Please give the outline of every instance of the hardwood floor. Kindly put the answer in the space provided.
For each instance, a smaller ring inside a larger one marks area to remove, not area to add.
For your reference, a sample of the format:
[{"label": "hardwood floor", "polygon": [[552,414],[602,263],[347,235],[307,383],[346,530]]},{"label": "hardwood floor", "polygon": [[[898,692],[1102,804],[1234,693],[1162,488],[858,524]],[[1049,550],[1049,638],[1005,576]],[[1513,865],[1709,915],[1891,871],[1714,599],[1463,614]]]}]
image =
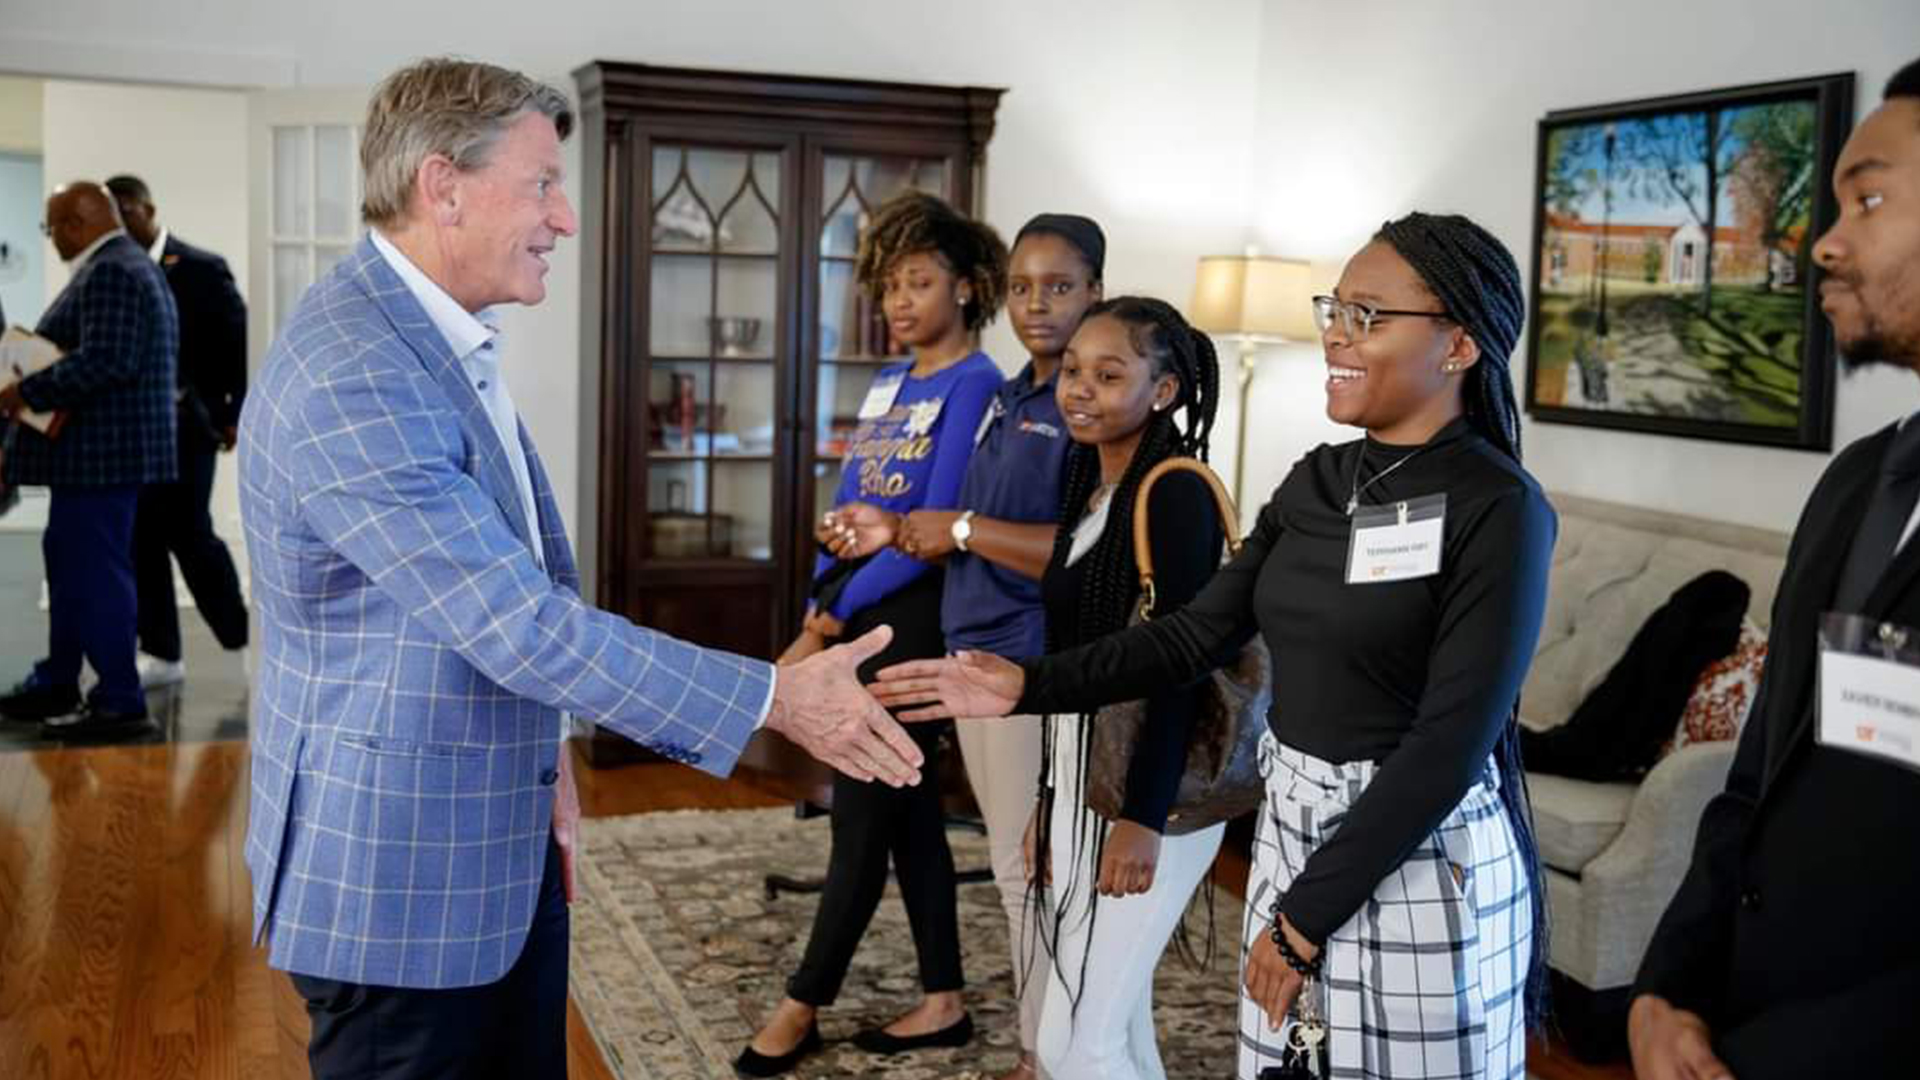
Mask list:
[{"label": "hardwood floor", "polygon": [[[7,1080],[281,1080],[307,1077],[305,1012],[285,976],[266,968],[263,951],[250,943],[250,895],[242,853],[247,799],[244,742],[0,752],[0,1078]],[[578,769],[584,813],[595,816],[675,809],[777,806],[783,801],[740,782],[725,782],[673,764],[646,764],[611,770]],[[569,1062],[575,1080],[613,1080],[570,1003]],[[1545,1080],[1615,1080],[1631,1072],[1582,1068],[1561,1055],[1544,1056],[1534,1071]]]}]

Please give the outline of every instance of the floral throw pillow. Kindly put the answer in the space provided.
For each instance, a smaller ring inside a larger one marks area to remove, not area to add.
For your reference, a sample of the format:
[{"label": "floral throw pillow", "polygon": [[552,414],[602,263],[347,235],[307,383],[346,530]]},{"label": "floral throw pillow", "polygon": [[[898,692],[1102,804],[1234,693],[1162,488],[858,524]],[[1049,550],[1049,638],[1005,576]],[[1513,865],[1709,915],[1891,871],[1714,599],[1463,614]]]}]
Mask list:
[{"label": "floral throw pillow", "polygon": [[1694,743],[1737,739],[1755,699],[1767,653],[1767,637],[1765,632],[1749,618],[1744,623],[1738,643],[1733,653],[1707,667],[1698,679],[1672,739],[1663,751],[1662,756]]}]

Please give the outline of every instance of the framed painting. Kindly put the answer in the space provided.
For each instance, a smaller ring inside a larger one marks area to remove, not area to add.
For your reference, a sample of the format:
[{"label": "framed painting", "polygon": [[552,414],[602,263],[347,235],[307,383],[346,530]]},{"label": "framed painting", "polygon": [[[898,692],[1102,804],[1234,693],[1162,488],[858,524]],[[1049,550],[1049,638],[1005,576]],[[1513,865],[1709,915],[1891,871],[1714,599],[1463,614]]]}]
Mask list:
[{"label": "framed painting", "polygon": [[1814,288],[1813,243],[1835,218],[1830,173],[1852,121],[1854,76],[1850,73],[1548,113],[1538,125],[1526,407],[1535,420],[1820,451],[1831,449],[1834,371],[1832,339]]}]

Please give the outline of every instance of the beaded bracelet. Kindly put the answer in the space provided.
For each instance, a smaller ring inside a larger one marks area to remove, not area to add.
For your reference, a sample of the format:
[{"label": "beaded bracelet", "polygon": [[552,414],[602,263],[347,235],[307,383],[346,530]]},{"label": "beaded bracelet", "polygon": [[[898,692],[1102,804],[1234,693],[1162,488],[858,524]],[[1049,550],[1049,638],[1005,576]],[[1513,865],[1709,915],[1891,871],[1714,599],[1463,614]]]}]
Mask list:
[{"label": "beaded bracelet", "polygon": [[1321,969],[1320,957],[1310,962],[1301,956],[1293,947],[1284,932],[1281,922],[1280,904],[1277,899],[1270,907],[1271,919],[1270,935],[1281,956],[1291,969],[1304,978],[1310,979],[1318,977]]}]

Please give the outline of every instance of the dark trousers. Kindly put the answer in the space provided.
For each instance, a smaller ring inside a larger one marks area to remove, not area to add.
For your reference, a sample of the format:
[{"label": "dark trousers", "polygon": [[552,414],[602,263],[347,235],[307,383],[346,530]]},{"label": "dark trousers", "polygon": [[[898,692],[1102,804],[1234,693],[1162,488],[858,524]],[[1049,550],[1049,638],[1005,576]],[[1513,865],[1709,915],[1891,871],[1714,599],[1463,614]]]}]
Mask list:
[{"label": "dark trousers", "polygon": [[[806,952],[786,991],[795,1000],[821,1008],[835,1001],[855,952],[883,895],[890,860],[910,922],[924,991],[958,991],[964,986],[957,920],[955,868],[947,840],[939,787],[939,737],[945,725],[911,724],[907,729],[926,756],[919,785],[900,789],[835,774],[830,812],[832,844],[826,878]],[[868,681],[879,667],[903,660],[944,655],[944,643],[939,628],[940,575],[932,572],[849,620],[843,640],[851,640],[882,622],[894,626],[895,637],[887,650],[861,667],[861,678]]]},{"label": "dark trousers", "polygon": [[239,649],[248,643],[248,618],[235,566],[225,542],[215,533],[209,508],[218,450],[182,441],[179,452],[180,477],[176,482],[149,485],[141,490],[135,531],[134,554],[138,596],[138,637],[141,650],[164,661],[179,661],[182,656],[181,633],[170,559],[177,559],[184,580],[201,614],[224,649]]},{"label": "dark trousers", "polygon": [[558,845],[550,839],[539,901],[523,951],[505,977],[490,985],[455,989],[409,989],[371,986],[300,975],[290,976],[312,1019],[309,1058],[313,1080],[420,1080],[450,1078],[469,1080],[566,1080],[566,1010],[569,921]]},{"label": "dark trousers", "polygon": [[49,520],[42,539],[50,606],[50,647],[48,657],[35,666],[31,682],[42,687],[77,688],[83,661],[91,665],[100,680],[88,698],[95,707],[120,713],[145,714],[146,708],[135,665],[136,596],[132,557],[133,530],[139,488],[132,485],[94,486],[63,485],[50,487]]}]

